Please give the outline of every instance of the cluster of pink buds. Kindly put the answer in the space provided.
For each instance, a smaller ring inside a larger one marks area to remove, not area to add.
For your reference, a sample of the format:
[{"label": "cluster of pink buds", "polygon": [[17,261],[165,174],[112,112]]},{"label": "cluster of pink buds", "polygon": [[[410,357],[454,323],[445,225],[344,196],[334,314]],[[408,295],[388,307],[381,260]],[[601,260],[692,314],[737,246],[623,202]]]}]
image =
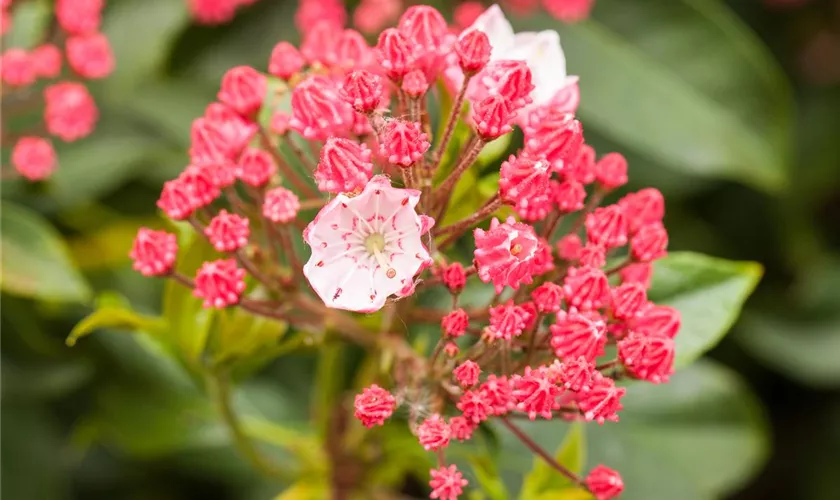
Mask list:
[{"label": "cluster of pink buds", "polygon": [[256,2],[258,0],[186,0],[189,11],[195,21],[200,24],[209,25],[217,25],[227,23],[233,19],[240,8],[248,6]]},{"label": "cluster of pink buds", "polygon": [[[130,255],[142,274],[172,278],[191,289],[207,308],[239,307],[304,329],[327,325],[349,341],[390,352],[394,373],[355,396],[355,415],[367,428],[384,424],[402,404],[410,407],[408,423],[420,446],[436,455],[439,466],[431,471],[431,499],[458,499],[468,481],[445,457],[450,442],[469,440],[479,426],[495,420],[543,457],[551,457],[516,425],[517,418],[577,420],[609,425],[618,422],[626,389],[615,384],[622,377],[663,384],[672,373],[679,312],[648,300],[653,261],[667,254],[663,196],[654,188],[626,194],[615,203],[600,207],[602,201],[627,182],[627,162],[618,152],[599,156],[584,141],[583,128],[574,115],[578,100],[577,77],[565,75],[565,61],[555,31],[516,35],[498,7],[489,8],[464,30],[450,27],[439,12],[428,6],[412,6],[370,46],[357,30],[335,28],[346,21],[334,2],[304,1],[297,20],[306,27],[301,48],[278,42],[263,73],[251,67],[236,67],[225,73],[217,98],[192,125],[188,167],[164,186],[157,206],[172,220],[188,221],[219,255],[188,276],[176,270],[176,235],[141,228]],[[511,132],[515,126],[524,131],[524,148],[499,161],[499,189],[470,215],[445,225],[456,187],[489,142]],[[599,500],[614,498],[624,489],[619,473],[600,465],[581,478],[557,462],[548,463]],[[408,329],[423,323],[441,325],[437,346],[425,357],[404,341],[402,317]],[[469,286],[492,287],[494,299],[482,306],[461,307],[460,294]],[[384,308],[380,341],[353,313],[374,313]],[[428,107],[453,102],[438,135],[433,134]],[[420,294],[446,295],[446,308],[420,308],[413,300]],[[453,248],[474,248],[471,261],[459,263]],[[293,241],[300,237],[308,246],[302,256]],[[456,130],[470,131],[456,143]],[[318,15],[327,20],[309,24]]]},{"label": "cluster of pink buds", "polygon": [[[8,130],[6,120],[19,112],[25,112],[40,104],[40,96],[31,89],[37,82],[59,80],[45,86],[43,90],[43,123],[32,129],[16,134],[6,133],[4,140],[11,137],[14,142],[11,159],[16,174],[32,181],[47,179],[57,167],[57,156],[49,135],[69,143],[85,137],[92,132],[98,119],[97,107],[86,86],[62,72],[62,58],[66,57],[67,65],[75,77],[92,80],[106,78],[115,68],[115,60],[107,37],[99,31],[104,0],[57,0],[54,5],[56,28],[47,33],[44,42],[32,49],[16,47],[8,48],[0,56],[0,78],[4,85],[4,130]],[[8,19],[8,11],[11,7],[11,0],[2,0],[2,19]],[[8,21],[4,21],[4,33],[8,26]]]}]

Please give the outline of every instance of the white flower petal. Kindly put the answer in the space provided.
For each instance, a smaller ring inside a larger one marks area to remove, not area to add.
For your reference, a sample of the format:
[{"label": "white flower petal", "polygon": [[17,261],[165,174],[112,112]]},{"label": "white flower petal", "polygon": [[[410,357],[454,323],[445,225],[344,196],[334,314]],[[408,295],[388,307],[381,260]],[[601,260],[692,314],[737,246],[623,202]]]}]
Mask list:
[{"label": "white flower petal", "polygon": [[478,17],[474,23],[463,32],[465,32],[475,29],[482,31],[488,36],[492,49],[491,56],[491,60],[496,60],[505,59],[504,55],[514,46],[514,32],[511,25],[498,5],[494,4]]}]

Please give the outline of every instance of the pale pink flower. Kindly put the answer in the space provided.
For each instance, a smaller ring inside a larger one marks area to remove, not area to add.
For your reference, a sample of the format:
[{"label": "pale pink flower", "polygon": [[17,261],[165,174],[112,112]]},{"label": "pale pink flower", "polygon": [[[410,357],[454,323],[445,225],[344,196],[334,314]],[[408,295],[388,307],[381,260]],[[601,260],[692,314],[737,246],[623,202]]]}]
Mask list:
[{"label": "pale pink flower", "polygon": [[407,296],[414,291],[414,276],[432,261],[421,237],[435,224],[432,218],[417,214],[415,209],[420,197],[420,191],[392,187],[389,178],[380,174],[368,182],[361,194],[351,197],[340,193],[324,207],[304,231],[304,239],[312,248],[312,254],[303,271],[311,285],[327,306],[351,311],[374,312],[383,307],[387,298],[392,295]]}]

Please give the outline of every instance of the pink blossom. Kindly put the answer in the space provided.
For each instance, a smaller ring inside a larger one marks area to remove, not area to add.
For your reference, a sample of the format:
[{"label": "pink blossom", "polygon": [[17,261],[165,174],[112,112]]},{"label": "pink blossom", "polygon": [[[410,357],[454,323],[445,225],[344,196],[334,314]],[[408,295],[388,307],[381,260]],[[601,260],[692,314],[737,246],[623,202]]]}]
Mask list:
[{"label": "pink blossom", "polygon": [[385,421],[392,415],[396,407],[396,399],[389,392],[375,384],[364,389],[362,393],[356,395],[354,403],[355,417],[361,421],[364,426],[369,428],[379,425],[383,425]]},{"label": "pink blossom", "polygon": [[27,136],[19,138],[13,148],[11,158],[12,164],[17,172],[23,177],[31,181],[37,181],[46,179],[52,174],[56,167],[57,159],[55,151],[51,142],[47,139],[35,136]]},{"label": "pink blossom", "polygon": [[163,275],[170,271],[176,259],[178,249],[176,235],[162,231],[157,231],[142,227],[138,232],[129,255],[133,261],[133,268],[146,276],[158,276]]},{"label": "pink blossom", "polygon": [[195,287],[193,292],[195,296],[203,299],[203,307],[208,308],[223,308],[238,303],[246,287],[244,279],[247,271],[237,267],[235,259],[222,259],[209,262],[204,262],[197,272],[195,280]]},{"label": "pink blossom", "polygon": [[497,219],[493,219],[489,230],[476,229],[474,233],[476,245],[475,258],[478,268],[478,276],[485,283],[493,282],[498,294],[506,285],[518,290],[520,284],[530,284],[533,280],[532,263],[539,245],[539,241],[531,226],[517,222],[512,218],[508,218],[505,223],[500,223]]},{"label": "pink blossom", "polygon": [[429,498],[440,500],[457,500],[463,491],[464,487],[469,483],[457,469],[456,465],[451,465],[448,467],[442,466],[437,469],[432,469],[430,472],[431,477],[430,484],[432,491]]},{"label": "pink blossom", "polygon": [[313,288],[329,307],[364,312],[373,312],[383,307],[387,298],[392,295],[405,296],[414,292],[414,275],[430,264],[430,256],[421,239],[434,223],[433,219],[414,212],[420,196],[420,191],[392,187],[389,179],[384,176],[375,176],[360,194],[352,198],[340,193],[324,207],[304,231],[304,239],[312,248],[312,254],[304,269],[304,273]]}]

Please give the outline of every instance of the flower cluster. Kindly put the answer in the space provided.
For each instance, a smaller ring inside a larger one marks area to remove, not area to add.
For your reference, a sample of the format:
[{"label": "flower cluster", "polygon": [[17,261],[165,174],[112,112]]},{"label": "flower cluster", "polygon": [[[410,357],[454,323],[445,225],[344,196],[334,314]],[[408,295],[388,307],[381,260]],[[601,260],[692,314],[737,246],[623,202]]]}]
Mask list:
[{"label": "flower cluster", "polygon": [[[69,143],[85,137],[92,132],[98,119],[97,107],[87,87],[62,72],[62,59],[66,58],[68,69],[78,78],[92,80],[105,78],[114,70],[115,60],[107,37],[99,31],[104,0],[56,0],[54,8],[57,29],[49,31],[43,43],[33,48],[7,47],[0,57],[0,79],[8,89],[8,94],[4,93],[4,120],[10,116],[39,104],[38,98],[42,95],[44,105],[43,126],[16,134],[11,159],[17,174],[31,181],[47,179],[57,167],[57,155],[48,135]],[[10,1],[4,0],[2,4],[3,33],[9,28]],[[53,81],[44,87],[42,94],[31,92],[35,83]],[[59,41],[63,41],[63,49],[58,45]]]},{"label": "flower cluster", "polygon": [[[343,28],[346,17],[338,2],[303,1],[296,20],[305,33],[300,48],[280,41],[266,64],[267,74],[246,66],[232,68],[223,76],[217,98],[192,124],[188,166],[164,186],[157,206],[171,219],[190,223],[219,255],[188,276],[176,269],[176,236],[141,228],[131,253],[136,269],[146,275],[169,277],[190,288],[207,308],[241,307],[255,314],[282,319],[299,328],[330,325],[348,340],[386,353],[394,363],[392,380],[364,388],[355,398],[354,414],[365,427],[381,426],[404,404],[409,405],[409,426],[423,449],[437,454],[438,466],[430,472],[431,498],[458,499],[468,482],[455,465],[447,464],[444,452],[452,442],[470,440],[478,427],[495,419],[540,455],[550,456],[517,427],[516,418],[578,420],[608,425],[619,420],[625,388],[615,384],[622,377],[663,384],[672,373],[679,312],[648,300],[653,262],[667,253],[663,195],[651,188],[617,196],[629,178],[626,159],[616,152],[599,156],[585,141],[582,126],[574,114],[578,102],[577,79],[568,75],[556,32],[515,34],[498,6],[490,7],[463,30],[451,27],[436,9],[413,5],[370,46],[358,31]],[[523,130],[524,146],[498,162],[498,190],[465,218],[453,218],[453,194],[488,142],[511,132],[515,126]],[[619,473],[600,465],[581,478],[554,461],[549,464],[601,500],[613,499],[624,488]],[[408,329],[421,322],[441,325],[435,350],[426,358],[396,334],[395,315],[405,319]],[[460,295],[469,286],[492,288],[494,299],[483,306],[461,307]],[[433,136],[428,106],[439,105],[444,91],[454,104]],[[374,313],[382,309],[382,344],[352,313]],[[446,308],[414,308],[413,300],[421,294],[446,295]],[[458,262],[458,246],[474,249],[471,261]],[[297,237],[308,247],[308,257],[298,254]]]}]

